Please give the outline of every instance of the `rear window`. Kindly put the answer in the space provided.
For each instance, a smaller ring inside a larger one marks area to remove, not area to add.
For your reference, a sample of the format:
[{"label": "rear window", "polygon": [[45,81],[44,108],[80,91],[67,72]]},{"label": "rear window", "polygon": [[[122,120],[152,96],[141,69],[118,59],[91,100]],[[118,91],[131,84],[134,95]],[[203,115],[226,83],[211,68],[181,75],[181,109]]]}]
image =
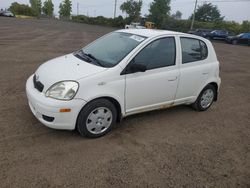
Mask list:
[{"label": "rear window", "polygon": [[196,61],[200,61],[206,59],[208,55],[208,52],[206,44],[202,41],[197,39],[191,38],[181,37],[181,41],[182,55],[182,62],[183,64],[188,63],[194,62]]}]

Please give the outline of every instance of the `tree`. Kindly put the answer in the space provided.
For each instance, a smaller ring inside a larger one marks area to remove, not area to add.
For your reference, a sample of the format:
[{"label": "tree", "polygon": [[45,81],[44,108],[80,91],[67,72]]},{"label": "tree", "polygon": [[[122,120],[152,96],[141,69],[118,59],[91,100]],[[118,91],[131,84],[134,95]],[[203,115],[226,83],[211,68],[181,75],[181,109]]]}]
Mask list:
[{"label": "tree", "polygon": [[182,18],[182,13],[181,12],[177,10],[176,13],[172,14],[172,16],[170,16],[174,19],[179,20]]},{"label": "tree", "polygon": [[130,22],[133,21],[139,21],[140,19],[141,10],[142,4],[142,0],[137,1],[133,0],[127,0],[127,1],[123,3],[120,7],[120,10],[121,8],[122,12],[126,12],[127,13],[129,17],[128,19]]},{"label": "tree", "polygon": [[59,7],[60,11],[59,9],[60,18],[69,19],[72,11],[72,2],[69,0],[64,0],[60,5]]},{"label": "tree", "polygon": [[[198,7],[197,10],[195,14],[195,19],[196,21],[205,22],[218,22],[223,21],[224,17],[221,17],[220,11],[219,11],[218,7],[213,5],[210,3],[206,3]],[[190,20],[193,16],[193,13],[190,17]]]},{"label": "tree", "polygon": [[249,32],[250,30],[250,21],[245,20],[245,21],[242,22],[241,27],[241,32]]},{"label": "tree", "polygon": [[34,13],[30,6],[24,4],[20,4],[16,2],[14,2],[14,4],[13,2],[9,8],[10,11],[16,15],[23,15],[30,16],[34,16]]},{"label": "tree", "polygon": [[113,26],[118,27],[124,27],[124,23],[125,25],[123,17],[120,15],[119,16],[113,19],[113,24],[112,22]]},{"label": "tree", "polygon": [[41,14],[42,4],[41,0],[30,0],[31,7],[36,16],[39,17]]},{"label": "tree", "polygon": [[170,0],[154,0],[150,5],[149,14],[150,12],[149,16],[150,20],[154,22],[155,23],[157,27],[162,27],[163,22],[165,18],[169,17],[170,11],[171,10],[170,5]]},{"label": "tree", "polygon": [[43,7],[42,8],[43,13],[48,16],[51,17],[53,16],[54,6],[52,0],[46,0],[44,3]]}]

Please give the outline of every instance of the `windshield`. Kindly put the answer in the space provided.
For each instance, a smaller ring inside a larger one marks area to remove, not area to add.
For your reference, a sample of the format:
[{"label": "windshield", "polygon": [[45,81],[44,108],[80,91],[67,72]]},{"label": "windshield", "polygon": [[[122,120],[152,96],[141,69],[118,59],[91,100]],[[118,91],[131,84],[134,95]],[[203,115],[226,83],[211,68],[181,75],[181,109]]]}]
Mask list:
[{"label": "windshield", "polygon": [[[96,61],[88,61],[97,65],[105,67],[112,67],[116,65],[130,52],[136,47],[143,41],[147,38],[140,36],[127,33],[117,32],[113,32],[95,41],[89,45],[83,48],[82,51],[84,53],[79,53],[78,55],[84,54],[89,56],[91,58],[89,59],[93,59]],[[97,63],[94,62],[99,62]]]}]

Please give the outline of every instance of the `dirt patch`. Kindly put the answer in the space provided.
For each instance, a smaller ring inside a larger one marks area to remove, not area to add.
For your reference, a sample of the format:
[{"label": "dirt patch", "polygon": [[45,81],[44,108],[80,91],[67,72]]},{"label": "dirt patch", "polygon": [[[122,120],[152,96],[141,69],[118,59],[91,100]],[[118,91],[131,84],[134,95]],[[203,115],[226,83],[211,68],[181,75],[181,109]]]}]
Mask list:
[{"label": "dirt patch", "polygon": [[1,187],[140,187],[219,187],[232,188],[239,187],[250,188],[250,56],[250,48],[245,46],[236,46],[220,43],[214,43],[217,54],[221,64],[221,71],[222,85],[218,102],[213,105],[207,112],[199,113],[186,106],[180,106],[173,108],[136,115],[126,118],[114,131],[100,139],[87,139],[80,137],[78,133],[67,131],[57,131],[45,127],[34,118],[28,107],[25,92],[25,83],[28,77],[44,62],[50,59],[76,50],[100,36],[113,30],[113,28],[57,21],[41,20],[25,20],[6,18],[0,18],[0,95],[0,177]]}]

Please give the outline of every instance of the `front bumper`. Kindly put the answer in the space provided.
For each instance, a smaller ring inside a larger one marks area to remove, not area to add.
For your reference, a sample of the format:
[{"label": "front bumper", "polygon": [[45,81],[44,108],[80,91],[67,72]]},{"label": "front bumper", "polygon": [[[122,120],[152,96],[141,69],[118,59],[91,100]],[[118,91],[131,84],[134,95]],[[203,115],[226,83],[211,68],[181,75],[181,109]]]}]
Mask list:
[{"label": "front bumper", "polygon": [[232,40],[232,38],[227,38],[224,40],[228,43],[232,43],[233,38]]},{"label": "front bumper", "polygon": [[[26,85],[26,92],[30,109],[36,118],[43,124],[48,127],[55,129],[73,130],[75,128],[77,117],[82,108],[86,103],[87,102],[81,99],[73,99],[69,101],[66,101],[58,100],[46,97],[44,93],[43,92],[39,92],[38,90],[34,88],[33,79],[32,81],[33,75],[27,80]],[[71,109],[71,111],[69,112],[61,112],[59,111],[63,108]]]}]

